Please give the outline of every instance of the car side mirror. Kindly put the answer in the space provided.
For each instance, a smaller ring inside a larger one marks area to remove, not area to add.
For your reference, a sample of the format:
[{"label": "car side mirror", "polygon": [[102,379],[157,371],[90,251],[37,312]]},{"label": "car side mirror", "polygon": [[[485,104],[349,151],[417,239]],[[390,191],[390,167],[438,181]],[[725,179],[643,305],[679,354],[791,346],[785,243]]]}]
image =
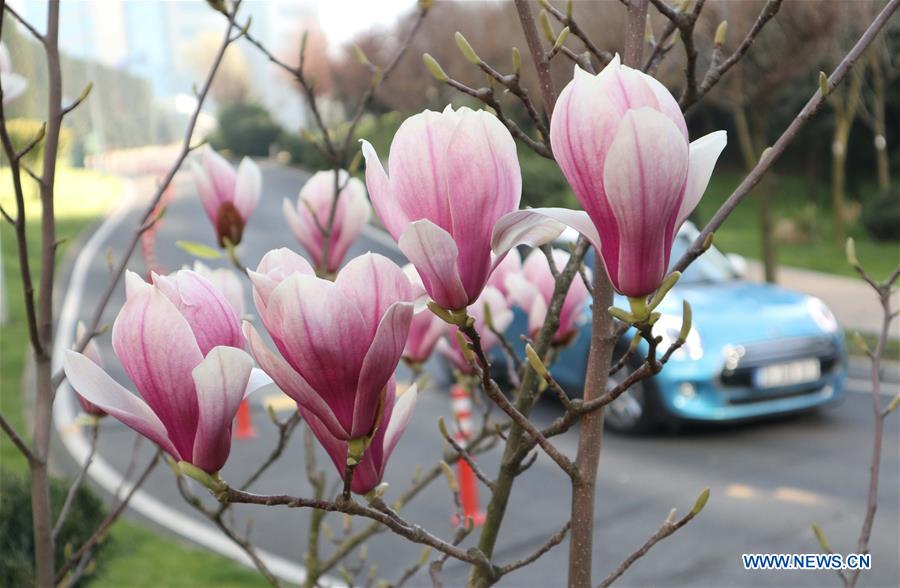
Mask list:
[{"label": "car side mirror", "polygon": [[748,264],[746,258],[741,255],[733,253],[728,253],[726,256],[731,265],[733,270],[737,277],[742,278],[746,276],[748,268]]}]

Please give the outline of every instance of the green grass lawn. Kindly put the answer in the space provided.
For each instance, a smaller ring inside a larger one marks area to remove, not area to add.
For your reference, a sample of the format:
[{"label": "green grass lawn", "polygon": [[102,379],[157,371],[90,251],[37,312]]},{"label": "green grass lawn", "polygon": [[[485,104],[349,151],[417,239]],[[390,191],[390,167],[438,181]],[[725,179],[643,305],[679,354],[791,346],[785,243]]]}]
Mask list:
[{"label": "green grass lawn", "polygon": [[[779,265],[800,267],[852,277],[858,277],[846,260],[843,244],[837,244],[833,238],[829,186],[823,180],[810,187],[808,178],[794,175],[776,175],[774,192],[771,199],[775,220],[786,219],[811,223],[813,230],[807,243],[779,243],[776,248]],[[759,225],[759,199],[752,193],[737,207],[715,235],[715,244],[725,251],[738,253],[752,259],[760,259],[762,247]],[[858,259],[874,278],[883,280],[900,262],[900,242],[876,242],[867,235],[863,226],[858,221],[848,226],[848,234],[855,239]],[[744,177],[743,174],[718,170],[713,176],[708,189],[692,218],[701,226],[706,223]],[[871,197],[873,187],[863,190],[864,197]]]},{"label": "green grass lawn", "polygon": [[[160,586],[266,586],[261,576],[229,560],[196,548],[182,541],[160,536],[140,525],[121,518],[113,528],[109,545],[96,572],[87,579],[91,585],[115,587]],[[7,222],[3,222],[1,230],[4,281],[7,297],[8,320],[2,327],[0,339],[0,410],[19,432],[26,434],[25,409],[21,388],[22,371],[28,349],[23,297],[14,232]],[[57,207],[57,230],[59,238],[66,238],[59,249],[59,260],[64,259],[67,246],[94,223],[98,217],[121,193],[121,185],[116,178],[87,170],[63,168],[58,175]],[[5,435],[0,434],[0,475],[23,475],[27,470],[27,464]],[[33,271],[38,271],[40,235],[37,222],[40,204],[33,192],[29,197],[26,207],[29,214],[29,250]],[[0,169],[0,204],[11,213],[15,211],[8,168]]]}]

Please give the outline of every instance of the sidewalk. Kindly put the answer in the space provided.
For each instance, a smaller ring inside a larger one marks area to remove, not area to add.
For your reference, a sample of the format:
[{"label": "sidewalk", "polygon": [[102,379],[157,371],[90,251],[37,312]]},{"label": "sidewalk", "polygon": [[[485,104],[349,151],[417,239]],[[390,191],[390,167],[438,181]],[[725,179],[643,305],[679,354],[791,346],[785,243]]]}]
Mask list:
[{"label": "sidewalk", "polygon": [[[880,334],[882,318],[882,311],[876,292],[860,279],[855,279],[798,268],[780,266],[777,273],[777,283],[786,288],[806,293],[820,298],[829,306],[836,316],[840,325],[847,330],[870,334]],[[763,282],[763,268],[760,262],[753,260],[748,260],[746,279],[758,282]],[[890,336],[895,339],[900,338],[900,320],[895,319],[891,326]],[[900,292],[894,292],[892,305],[894,309],[900,308]]]}]

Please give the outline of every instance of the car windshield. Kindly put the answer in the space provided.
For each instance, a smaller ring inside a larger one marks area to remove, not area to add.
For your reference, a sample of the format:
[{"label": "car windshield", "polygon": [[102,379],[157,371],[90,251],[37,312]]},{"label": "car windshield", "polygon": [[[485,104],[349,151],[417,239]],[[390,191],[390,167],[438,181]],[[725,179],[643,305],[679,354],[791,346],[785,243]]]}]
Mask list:
[{"label": "car windshield", "polygon": [[[697,283],[720,282],[732,280],[738,277],[731,262],[727,256],[713,246],[695,260],[682,274],[680,283]],[[690,235],[687,231],[681,230],[673,243],[670,260],[673,266],[679,260],[692,243],[694,235]]]}]

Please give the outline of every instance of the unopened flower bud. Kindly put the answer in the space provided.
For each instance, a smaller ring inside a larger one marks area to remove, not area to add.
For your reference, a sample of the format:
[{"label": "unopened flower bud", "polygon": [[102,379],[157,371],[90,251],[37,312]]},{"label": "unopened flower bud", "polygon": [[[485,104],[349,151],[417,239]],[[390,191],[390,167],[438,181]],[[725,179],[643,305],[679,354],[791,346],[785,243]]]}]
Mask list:
[{"label": "unopened flower bud", "polygon": [[720,46],[724,45],[726,39],[728,27],[727,21],[723,20],[718,26],[716,30],[714,41],[715,45]]},{"label": "unopened flower bud", "polygon": [[461,33],[457,31],[454,36],[456,43],[466,60],[475,65],[479,65],[482,61],[466,38]]},{"label": "unopened flower bud", "polygon": [[436,60],[428,53],[423,53],[423,60],[429,71],[436,80],[441,82],[445,82],[449,81],[449,77]]}]

